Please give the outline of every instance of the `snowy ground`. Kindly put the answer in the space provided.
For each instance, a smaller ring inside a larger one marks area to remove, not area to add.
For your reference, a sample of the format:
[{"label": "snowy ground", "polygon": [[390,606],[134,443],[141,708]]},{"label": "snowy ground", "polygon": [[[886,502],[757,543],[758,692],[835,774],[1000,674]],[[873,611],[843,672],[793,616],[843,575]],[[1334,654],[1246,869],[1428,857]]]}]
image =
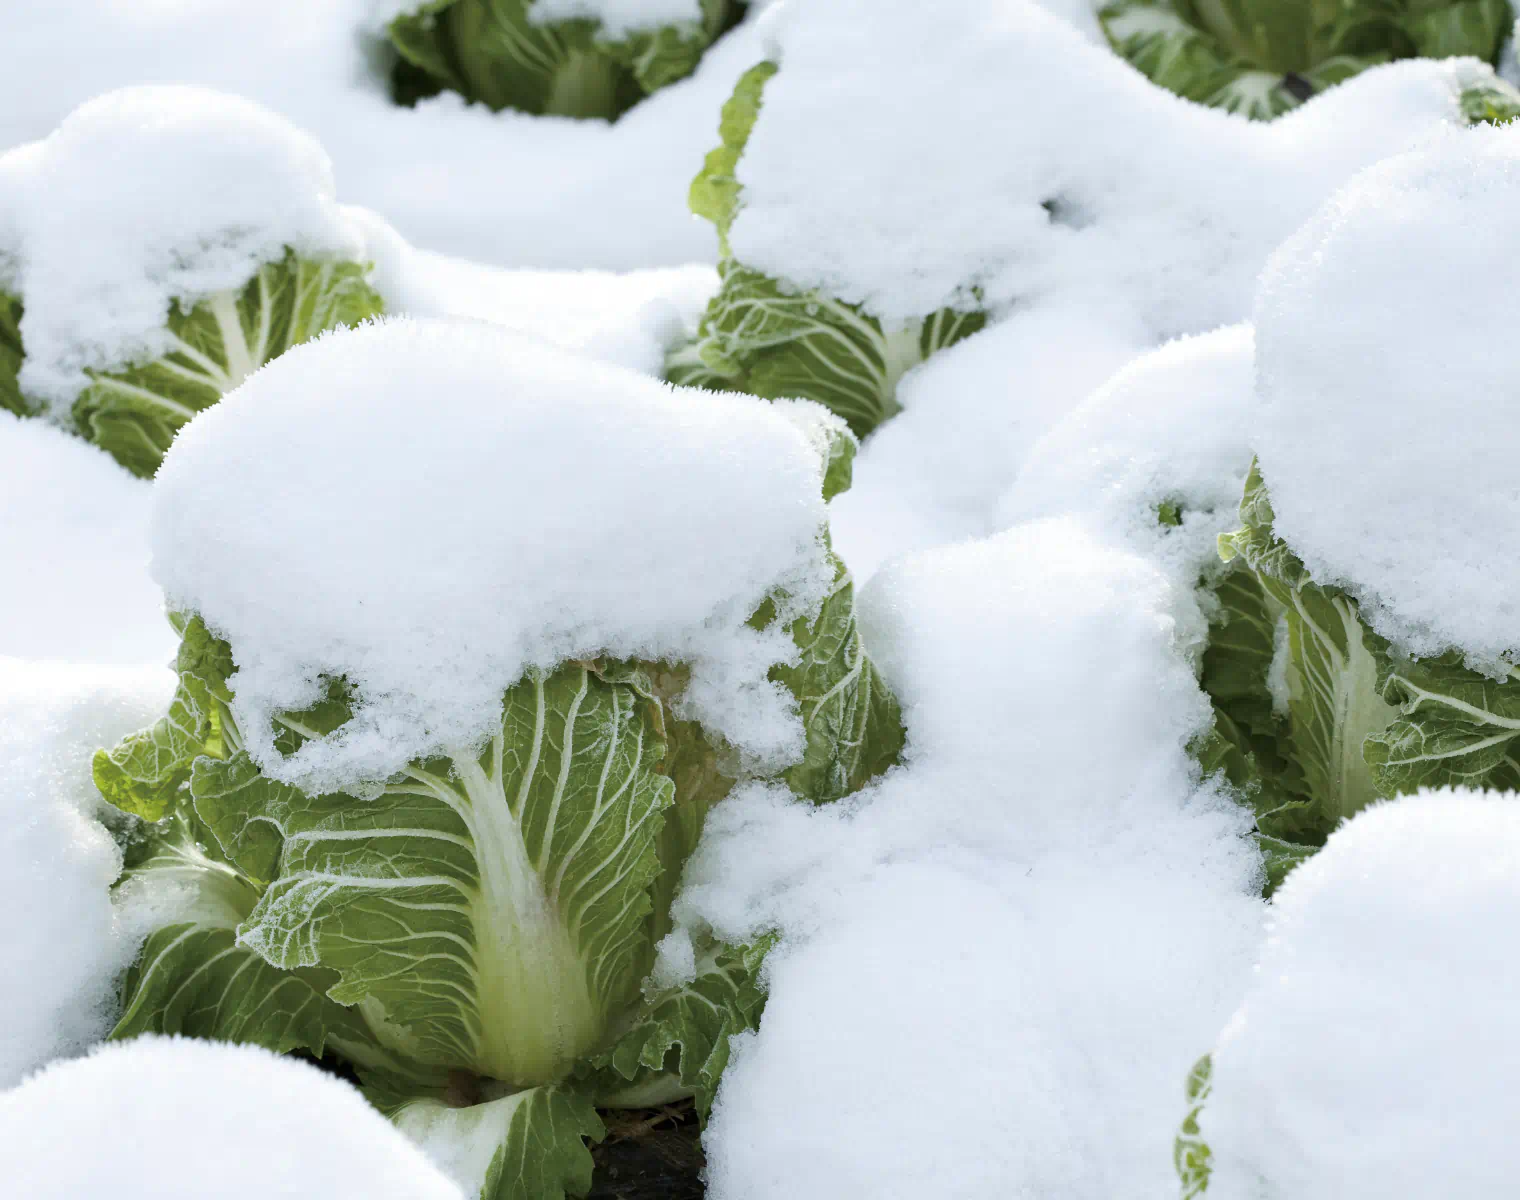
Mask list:
[{"label": "snowy ground", "polygon": [[[1189,1068],[1213,1049],[1215,1197],[1500,1196],[1510,1177],[1513,976],[1500,923],[1513,914],[1520,820],[1500,801],[1442,791],[1382,807],[1347,827],[1269,903],[1249,804],[1199,753],[1217,718],[1202,684],[1226,574],[1218,552],[1258,459],[1285,543],[1316,582],[1355,606],[1392,661],[1427,655],[1464,672],[1460,770],[1412,783],[1502,786],[1520,711],[1504,692],[1520,642],[1510,578],[1520,520],[1508,252],[1520,243],[1520,130],[1462,127],[1460,91],[1487,69],[1470,60],[1408,60],[1372,70],[1269,125],[1183,103],[1114,57],[1084,2],[789,0],[757,9],[678,81],[614,124],[491,112],[447,95],[400,109],[384,91],[383,5],[369,0],[54,0],[9,22],[0,92],[0,288],[25,295],[23,385],[56,417],[98,372],[162,351],[169,305],[238,285],[280,246],[364,261],[387,312],[421,319],[296,348],[187,428],[153,482],[44,417],[0,416],[0,890],[16,919],[0,939],[0,1151],[25,1195],[63,1199],[109,1184],[129,1196],[242,1195],[249,1163],[280,1165],[251,1195],[459,1196],[457,1161],[436,1168],[338,1081],[259,1051],[164,1040],[98,1049],[155,910],[112,900],[124,855],[91,777],[91,755],[164,714],[178,639],[164,608],[203,613],[240,656],[234,713],[263,772],[313,794],[379,785],[407,763],[476,743],[524,668],[608,656],[692,663],[686,717],[723,736],[744,779],[714,810],[686,872],[660,968],[694,954],[680,939],[779,940],[766,961],[764,1021],[736,1039],[704,1139],[714,1200],[1174,1197]],[[742,397],[688,399],[655,382],[719,288],[719,241],[685,196],[740,74],[767,56],[782,61],[742,163],[745,195],[724,260],[859,307],[885,326],[974,303],[987,327],[908,370],[895,388],[901,412],[861,441],[851,489],[823,504],[818,449],[839,431],[814,410]],[[816,535],[826,525],[858,588],[862,643],[903,708],[901,764],[854,795],[817,807],[776,782],[802,728],[768,673],[793,647],[745,624],[768,595],[816,607],[833,578]],[[280,751],[275,720],[340,675],[356,690],[352,726]],[[84,101],[135,84],[191,85],[173,102],[194,119],[159,120],[161,98],[105,102],[50,133]],[[1290,712],[1279,631],[1272,700]]]}]

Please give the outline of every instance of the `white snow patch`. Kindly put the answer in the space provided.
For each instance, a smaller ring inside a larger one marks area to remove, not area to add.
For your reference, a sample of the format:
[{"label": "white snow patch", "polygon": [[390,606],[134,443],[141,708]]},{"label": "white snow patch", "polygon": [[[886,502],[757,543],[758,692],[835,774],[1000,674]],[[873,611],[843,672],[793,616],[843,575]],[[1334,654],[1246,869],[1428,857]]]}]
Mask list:
[{"label": "white snow patch", "polygon": [[462,1200],[460,1191],[350,1085],[309,1065],[253,1047],[192,1040],[147,1037],[102,1048],[87,1058],[53,1066],[0,1096],[0,1145],[10,1194],[34,1200],[70,1200],[106,1194],[129,1200],[199,1200],[211,1193],[229,1200],[281,1197],[364,1197],[368,1200]]},{"label": "white snow patch", "polygon": [[437,251],[507,265],[618,270],[712,260],[717,248],[711,226],[690,216],[685,199],[691,179],[717,140],[718,111],[741,73],[763,56],[751,28],[740,27],[708,51],[695,75],[656,93],[614,124],[490,112],[448,93],[407,109],[390,101],[386,77],[394,57],[382,34],[386,6],[359,0],[48,0],[7,27],[7,69],[0,77],[0,148],[43,137],[79,104],[112,88],[141,83],[194,84],[248,97],[314,134],[331,155],[346,198],[382,213],[410,241]]},{"label": "white snow patch", "polygon": [[853,487],[831,503],[831,522],[838,549],[862,583],[888,558],[969,537],[987,536],[1010,523],[998,519],[997,502],[1042,434],[1110,374],[1150,345],[1150,336],[1129,313],[1116,309],[1057,299],[1013,314],[930,358],[903,377],[896,394],[903,411],[867,438],[856,461]]},{"label": "white snow patch", "polygon": [[[114,912],[109,890],[121,867],[120,852],[95,815],[101,803],[90,776],[92,752],[151,722],[167,705],[175,679],[166,668],[70,667],[0,658],[0,904],[11,917],[0,936],[0,957],[9,965],[0,979],[0,1089],[56,1056],[76,1054],[108,1032],[115,1019],[114,977],[134,956],[138,947]],[[15,1195],[38,1196],[16,1182],[14,1150],[3,1151],[7,1184]]]},{"label": "white snow patch", "polygon": [[787,0],[766,15],[769,52],[779,62],[737,173],[745,193],[729,239],[740,262],[802,288],[818,288],[890,320],[920,317],[949,304],[991,306],[1065,290],[1122,299],[1161,337],[1211,328],[1246,317],[1256,275],[1270,251],[1352,172],[1462,121],[1457,98],[1463,82],[1493,75],[1474,60],[1409,60],[1364,73],[1275,122],[1261,123],[1189,103],[1155,86],[1104,47],[1091,44],[1071,25],[1025,1],[946,0],[932,7],[865,0]]},{"label": "white snow patch", "polygon": [[68,116],[39,146],[23,146],[0,159],[0,225],[16,265],[8,285],[25,303],[20,329],[27,354],[19,379],[26,394],[49,402],[62,414],[88,382],[88,370],[109,370],[160,357],[174,344],[165,323],[172,301],[188,307],[207,294],[243,286],[261,264],[279,259],[287,247],[312,258],[363,259],[364,241],[336,203],[331,163],[316,141],[274,113],[247,100],[198,88],[157,86],[126,89],[95,98]]},{"label": "white snow patch", "polygon": [[[1082,513],[1095,529],[1161,567],[1177,588],[1188,589],[1224,569],[1217,552],[1217,536],[1239,527],[1239,505],[1252,458],[1247,432],[1253,401],[1253,336],[1249,324],[1172,342],[1130,363],[1082,403],[1035,446],[1000,508],[1005,523],[1070,513]],[[1161,506],[1169,502],[1181,512],[1181,526],[1166,526],[1158,519]]]},{"label": "white snow patch", "polygon": [[363,224],[375,269],[370,281],[384,298],[387,312],[422,317],[466,317],[492,321],[591,357],[657,376],[663,374],[667,351],[694,336],[703,311],[719,283],[715,268],[704,263],[617,273],[597,270],[561,271],[499,268],[411,247],[375,213],[350,209],[353,218]]},{"label": "white snow patch", "polygon": [[[796,651],[782,627],[754,632],[745,623],[762,599],[779,588],[804,612],[826,593],[833,574],[823,549],[822,462],[809,430],[793,409],[746,397],[675,388],[484,324],[393,320],[324,336],[287,352],[185,428],[155,482],[153,569],[173,606],[199,612],[231,644],[237,665],[234,706],[255,757],[269,774],[318,792],[384,779],[414,757],[478,743],[498,716],[502,692],[529,666],[602,655],[690,661],[694,678],[686,702],[721,735],[765,763],[787,762],[801,747],[801,723],[766,671]],[[312,704],[324,679],[338,676],[358,690],[355,719],[282,761],[271,741],[271,714]]]},{"label": "white snow patch", "polygon": [[1520,911],[1520,805],[1514,795],[1441,790],[1370,807],[1330,836],[1325,848],[1293,873],[1275,895],[1271,933],[1253,984],[1214,1050],[1214,1087],[1199,1121],[1215,1156],[1209,1198],[1241,1200],[1267,1195],[1316,1200],[1368,1200],[1391,1196],[1417,1200],[1507,1195],[1520,1168],[1514,1069],[1520,1047],[1512,1011],[1520,986],[1520,961],[1508,948]]},{"label": "white snow patch", "polygon": [[1520,128],[1484,128],[1449,135],[1421,151],[1380,164],[1350,183],[1274,256],[1265,274],[1256,313],[1260,403],[1255,432],[1261,466],[1277,517],[1276,528],[1321,584],[1344,586],[1362,601],[1363,612],[1377,631],[1422,657],[1457,647],[1480,665],[1520,651],[1520,591],[1505,549],[1520,541],[1520,490],[1513,481],[1520,440],[1516,418],[1510,306],[1495,268],[1495,248],[1520,235]]},{"label": "white snow patch", "polygon": [[163,615],[161,594],[148,573],[150,485],[131,476],[105,453],[41,420],[25,420],[0,410],[0,563],[5,564],[6,582],[0,589],[0,654],[23,658],[124,664],[168,661],[178,642]]},{"label": "white snow patch", "polygon": [[1259,935],[1258,864],[1241,810],[1198,782],[1184,747],[1210,716],[1176,641],[1202,618],[1152,564],[1099,542],[1074,521],[1051,521],[898,561],[878,575],[862,596],[863,635],[906,707],[909,763],[857,798],[816,810],[775,789],[749,784],[715,809],[677,905],[682,922],[736,939],[779,927],[785,936],[767,964],[770,998],[760,1032],[737,1043],[705,1141],[714,1200],[982,1195],[1173,1198],[1170,1144],[1182,1111],[1181,1074],[1239,996]]}]

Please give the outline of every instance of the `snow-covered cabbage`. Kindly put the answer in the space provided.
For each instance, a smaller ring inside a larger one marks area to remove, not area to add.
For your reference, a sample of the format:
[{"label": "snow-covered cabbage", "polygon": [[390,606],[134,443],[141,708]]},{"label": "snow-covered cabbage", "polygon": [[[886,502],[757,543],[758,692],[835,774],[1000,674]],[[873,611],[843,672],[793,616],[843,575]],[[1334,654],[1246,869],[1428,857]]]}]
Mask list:
[{"label": "snow-covered cabbage", "polygon": [[1332,835],[1323,850],[1290,877],[1273,900],[1271,929],[1253,981],[1210,1053],[1195,1066],[1188,1081],[1189,1108],[1174,1149],[1184,1200],[1377,1200],[1389,1196],[1418,1200],[1507,1194],[1520,1162],[1511,1130],[1518,1113],[1512,1084],[1516,1029],[1511,1015],[1520,969],[1504,948],[1520,911],[1520,807],[1514,795],[1441,789],[1374,805]]},{"label": "snow-covered cabbage", "polygon": [[860,307],[818,291],[797,289],[740,263],[731,253],[727,235],[741,203],[741,187],[734,175],[761,107],[765,85],[778,68],[768,61],[746,72],[722,110],[719,147],[711,152],[691,188],[692,212],[714,223],[720,239],[720,288],[704,316],[697,340],[680,347],[667,362],[667,376],[676,383],[720,389],[739,389],[767,398],[802,396],[825,405],[862,437],[900,410],[895,396],[898,383],[907,370],[986,325],[986,314],[974,308],[943,308],[924,318],[900,324],[886,322]]},{"label": "snow-covered cabbage", "polygon": [[198,89],[144,86],[110,93],[78,108],[47,138],[0,155],[0,406],[23,415],[46,415],[106,450],[136,475],[152,476],[178,429],[266,362],[324,329],[356,323],[381,312],[382,300],[366,280],[370,270],[361,229],[336,202],[330,161],[315,140],[252,102]]},{"label": "snow-covered cabbage", "polygon": [[509,108],[537,114],[613,120],[648,95],[691,74],[709,45],[737,19],[742,8],[736,0],[657,0],[633,5],[606,0],[421,0],[393,18],[387,28],[400,58],[394,88],[399,99],[410,101],[446,88],[494,110]]},{"label": "snow-covered cabbage", "polygon": [[[1259,119],[1270,119],[1370,67],[1403,58],[1470,56],[1495,64],[1516,17],[1506,0],[1221,0],[1113,0],[1101,9],[1098,19],[1115,50],[1156,83],[1185,98]],[[1504,119],[1520,114],[1512,104],[1504,103]]]},{"label": "snow-covered cabbage", "polygon": [[[740,778],[775,778],[815,803],[841,798],[893,764],[904,740],[898,709],[861,645],[850,575],[828,549],[824,501],[847,484],[854,440],[823,410],[678,389],[484,325],[390,321],[328,336],[289,352],[192,425],[174,446],[155,485],[155,572],[179,614],[178,690],[164,718],[94,760],[100,792],[142,822],[119,889],[163,914],[125,982],[119,1037],[165,1032],[336,1055],[356,1071],[370,1097],[474,1195],[535,1198],[585,1192],[592,1164],[582,1139],[602,1134],[596,1106],[646,1105],[692,1095],[705,1114],[727,1058],[729,1036],[758,1022],[765,937],[737,946],[707,938],[659,955],[679,877],[709,810]],[[430,419],[416,422],[416,395],[426,393]]]},{"label": "snow-covered cabbage", "polygon": [[[1238,526],[1239,498],[1252,462],[1248,428],[1252,404],[1254,341],[1252,327],[1244,324],[1180,340],[1133,360],[1037,442],[1001,507],[1005,521],[1079,512],[1116,547],[1138,554],[1160,568],[1179,592],[1192,592],[1207,623],[1207,636],[1186,647],[1212,710],[1212,727],[1191,741],[1191,750],[1206,774],[1222,773],[1242,799],[1258,804],[1264,796],[1258,760],[1277,768],[1277,739],[1284,725],[1266,685],[1276,643],[1274,617],[1255,575],[1241,563],[1221,561],[1216,540]],[[1297,857],[1282,861],[1276,841],[1262,841],[1270,886]]]},{"label": "snow-covered cabbage", "polygon": [[1425,150],[1392,159],[1359,176],[1277,253],[1265,273],[1257,313],[1257,394],[1252,421],[1257,460],[1245,485],[1238,529],[1220,538],[1221,554],[1244,567],[1225,602],[1235,616],[1229,693],[1215,696],[1236,721],[1220,724],[1219,761],[1254,798],[1260,831],[1287,863],[1312,852],[1339,823],[1378,799],[1446,785],[1520,789],[1520,669],[1515,666],[1520,639],[1509,572],[1495,552],[1519,530],[1511,492],[1493,484],[1516,449],[1503,318],[1473,297],[1471,279],[1483,278],[1497,220],[1514,229],[1513,205],[1520,194],[1520,130],[1501,128],[1453,132]]},{"label": "snow-covered cabbage", "polygon": [[1414,60],[1364,74],[1285,120],[1265,124],[1176,100],[1069,25],[1032,5],[950,0],[933,8],[852,0],[783,0],[761,18],[769,57],[742,77],[720,119],[720,142],[691,186],[691,207],[719,230],[721,284],[693,340],[671,352],[666,375],[675,382],[816,400],[865,434],[898,411],[897,384],[910,369],[995,319],[1059,302],[1075,312],[1111,314],[1116,327],[1142,329],[1155,343],[1246,319],[1260,269],[1273,249],[1358,168],[1411,147],[1441,126],[1478,119],[1506,96],[1520,113],[1520,96],[1478,62]]}]

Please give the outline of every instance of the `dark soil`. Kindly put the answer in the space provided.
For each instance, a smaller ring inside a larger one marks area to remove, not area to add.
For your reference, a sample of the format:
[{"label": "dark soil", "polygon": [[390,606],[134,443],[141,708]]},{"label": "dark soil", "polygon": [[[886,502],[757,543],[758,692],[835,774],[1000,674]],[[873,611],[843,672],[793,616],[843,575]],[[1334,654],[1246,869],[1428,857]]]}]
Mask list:
[{"label": "dark soil", "polygon": [[603,1113],[609,1136],[592,1149],[596,1170],[589,1200],[702,1200],[706,1192],[701,1177],[705,1162],[699,1143],[700,1129],[690,1102],[661,1109]]}]

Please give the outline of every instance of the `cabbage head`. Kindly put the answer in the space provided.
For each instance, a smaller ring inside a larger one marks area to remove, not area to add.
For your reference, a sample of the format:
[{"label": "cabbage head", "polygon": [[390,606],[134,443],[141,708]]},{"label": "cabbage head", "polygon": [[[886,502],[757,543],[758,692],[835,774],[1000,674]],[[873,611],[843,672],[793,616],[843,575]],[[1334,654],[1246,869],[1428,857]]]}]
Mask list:
[{"label": "cabbage head", "polygon": [[392,20],[387,29],[398,58],[392,93],[406,104],[447,89],[497,111],[508,108],[534,114],[613,120],[652,93],[693,73],[707,47],[736,21],[741,12],[737,0],[700,0],[699,20],[611,32],[596,18],[537,19],[534,0],[429,0]]},{"label": "cabbage head", "polygon": [[[412,762],[371,795],[310,795],[266,775],[250,757],[231,707],[237,651],[192,614],[179,614],[178,689],[163,719],[95,757],[94,779],[105,798],[135,819],[120,892],[153,895],[158,922],[124,981],[117,1039],[153,1032],[250,1043],[332,1060],[357,1077],[367,1096],[480,1200],[550,1200],[587,1191],[593,1165],[586,1142],[603,1136],[600,1109],[659,1105],[689,1096],[705,1118],[736,1032],[756,1028],[765,1001],[758,974],[770,940],[730,946],[697,932],[682,977],[650,982],[658,944],[671,930],[675,888],[709,811],[743,772],[730,749],[677,711],[687,672],[681,663],[593,659],[530,671],[504,694],[499,723],[482,746]],[[838,562],[834,587],[816,609],[786,627],[798,654],[770,676],[794,697],[806,731],[805,752],[780,777],[795,794],[821,804],[853,792],[897,761],[905,738],[897,705],[862,648],[850,574]],[[334,678],[319,704],[278,717],[276,747],[283,755],[342,726],[351,714],[344,680]],[[826,448],[825,495],[846,484],[854,441],[837,426]],[[769,599],[750,622],[762,630],[780,617]]]},{"label": "cabbage head", "polygon": [[[307,258],[288,250],[280,260],[263,264],[242,288],[214,293],[189,304],[173,303],[164,321],[170,347],[162,356],[108,371],[89,371],[90,381],[60,418],[67,427],[107,452],[133,474],[152,478],[179,429],[266,363],[294,345],[332,328],[355,325],[384,311],[382,299],[367,281],[366,264],[328,258]],[[31,402],[21,391],[16,378],[25,356],[21,325],[25,298],[0,294],[0,406],[23,415],[38,415],[45,406]]]},{"label": "cabbage head", "polygon": [[1318,93],[1370,67],[1402,58],[1470,56],[1494,65],[1516,19],[1508,0],[1137,0],[1113,0],[1100,10],[1100,21],[1113,48],[1152,81],[1188,99],[1260,119],[1273,119]]},{"label": "cabbage head", "polygon": [[1214,592],[1219,602],[1204,663],[1202,684],[1214,703],[1213,733],[1195,748],[1206,770],[1220,770],[1253,805],[1270,888],[1319,848],[1337,826],[1377,800],[1448,786],[1520,791],[1520,668],[1508,666],[1496,677],[1468,667],[1459,649],[1421,659],[1403,653],[1371,629],[1357,600],[1344,589],[1317,583],[1296,553],[1276,534],[1268,486],[1254,465],[1245,486],[1239,529],[1220,538],[1220,555],[1234,566]]}]

